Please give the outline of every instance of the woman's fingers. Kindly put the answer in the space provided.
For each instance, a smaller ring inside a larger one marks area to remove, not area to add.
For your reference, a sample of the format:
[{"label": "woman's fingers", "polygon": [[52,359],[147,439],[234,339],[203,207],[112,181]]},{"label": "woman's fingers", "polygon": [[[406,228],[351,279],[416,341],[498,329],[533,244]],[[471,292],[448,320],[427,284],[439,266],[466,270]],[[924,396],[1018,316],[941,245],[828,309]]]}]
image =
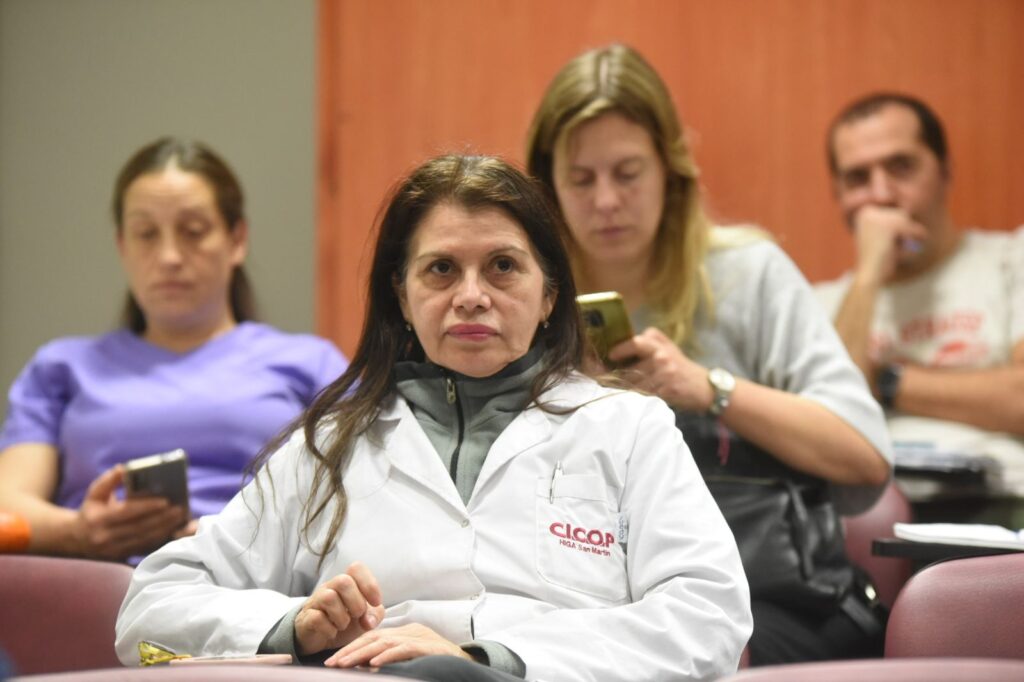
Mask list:
[{"label": "woman's fingers", "polygon": [[121,483],[123,478],[123,468],[119,464],[104,471],[91,482],[87,490],[85,500],[107,501]]},{"label": "woman's fingers", "polygon": [[169,501],[162,497],[148,497],[123,500],[124,501],[115,500],[105,505],[102,510],[103,521],[108,525],[130,524],[138,521],[155,517],[162,512],[166,512],[170,515],[175,514],[180,517],[182,512],[180,507],[171,507]]},{"label": "woman's fingers", "polygon": [[332,667],[352,667],[360,665],[379,666],[429,655],[451,655],[470,659],[469,655],[456,644],[446,639],[426,626],[414,623],[394,628],[380,629],[365,633],[341,649],[325,661],[325,665]]},{"label": "woman's fingers", "polygon": [[[296,638],[302,654],[314,653],[332,645],[339,646],[348,644],[365,632],[376,628],[384,616],[381,591],[374,575],[364,564],[355,561],[344,573],[333,577],[317,588],[303,606],[296,618]],[[324,627],[324,622],[331,624],[329,629]]]},{"label": "woman's fingers", "polygon": [[338,634],[338,630],[324,612],[316,608],[308,608],[304,606],[296,616],[294,625],[295,631],[296,649],[302,655],[307,655],[315,653],[329,647],[335,640]]},{"label": "woman's fingers", "polygon": [[609,350],[608,355],[609,360],[616,363],[621,363],[630,360],[642,360],[643,356],[643,340],[637,335],[632,338],[617,344]]},{"label": "woman's fingers", "polygon": [[366,565],[360,562],[355,562],[347,568],[346,573],[353,581],[361,599],[363,609],[362,613],[357,614],[350,609],[350,613],[359,620],[364,630],[371,630],[377,627],[383,616],[382,595],[379,585],[374,575]]},{"label": "woman's fingers", "polygon": [[175,529],[181,526],[184,519],[184,510],[179,507],[172,507],[154,513],[149,516],[128,523],[111,525],[104,528],[102,534],[111,554],[123,557],[148,552],[162,545],[170,539]]},{"label": "woman's fingers", "polygon": [[198,527],[198,519],[191,519],[183,526],[174,532],[173,537],[174,539],[178,539],[194,535],[197,531]]},{"label": "woman's fingers", "polygon": [[364,635],[345,646],[326,660],[324,666],[351,667],[362,665],[372,665],[371,661],[385,651],[399,644],[390,638],[366,639]]},{"label": "woman's fingers", "polygon": [[364,616],[359,619],[359,623],[361,628],[366,631],[372,630],[378,627],[383,620],[385,615],[385,607],[382,605],[371,605]]},{"label": "woman's fingers", "polygon": [[334,584],[338,577],[330,580],[314,592],[312,599],[312,607],[322,612],[339,632],[349,627],[353,617]]},{"label": "woman's fingers", "polygon": [[111,517],[107,517],[103,524],[108,538],[112,541],[131,540],[135,538],[138,543],[144,545],[159,540],[165,540],[171,537],[176,528],[180,528],[185,520],[185,513],[182,507],[164,507],[149,512],[149,513],[125,520]]},{"label": "woman's fingers", "polygon": [[659,330],[655,328],[648,328],[640,334],[618,344],[609,351],[609,360],[619,363],[630,361],[628,366],[629,370],[637,370],[644,373],[652,372],[652,362],[655,366],[661,364],[659,357],[664,355],[661,351],[667,347],[676,349],[675,345]]},{"label": "woman's fingers", "polygon": [[[372,587],[377,600],[379,602],[379,591],[374,580],[372,586],[362,586],[349,572],[333,577],[324,585],[335,592],[339,599],[339,605],[345,611],[346,623],[339,629],[345,629],[350,621],[358,621],[367,615],[370,605],[366,595],[363,591],[364,587]],[[368,577],[372,578],[372,574]]]}]

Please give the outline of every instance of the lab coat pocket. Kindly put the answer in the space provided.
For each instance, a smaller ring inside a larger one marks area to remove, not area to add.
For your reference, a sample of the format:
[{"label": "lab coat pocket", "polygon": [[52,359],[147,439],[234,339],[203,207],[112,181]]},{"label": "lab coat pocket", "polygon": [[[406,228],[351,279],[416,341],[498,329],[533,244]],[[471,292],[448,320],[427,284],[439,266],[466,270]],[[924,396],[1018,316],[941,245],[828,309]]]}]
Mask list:
[{"label": "lab coat pocket", "polygon": [[555,586],[595,597],[609,603],[624,603],[630,597],[623,550],[616,539],[616,511],[609,505],[606,484],[602,477],[594,474],[565,474],[554,478],[538,479],[536,495],[536,556],[538,573],[546,581]]}]

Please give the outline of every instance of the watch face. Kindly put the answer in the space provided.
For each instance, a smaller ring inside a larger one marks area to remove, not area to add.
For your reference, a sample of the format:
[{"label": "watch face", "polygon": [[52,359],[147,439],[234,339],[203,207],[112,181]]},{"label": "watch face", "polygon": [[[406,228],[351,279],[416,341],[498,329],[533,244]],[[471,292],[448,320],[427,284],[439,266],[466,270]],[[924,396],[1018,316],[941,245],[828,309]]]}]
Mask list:
[{"label": "watch face", "polygon": [[735,387],[736,382],[734,376],[727,371],[721,368],[715,368],[709,371],[708,379],[711,384],[719,391],[727,393],[732,391]]}]

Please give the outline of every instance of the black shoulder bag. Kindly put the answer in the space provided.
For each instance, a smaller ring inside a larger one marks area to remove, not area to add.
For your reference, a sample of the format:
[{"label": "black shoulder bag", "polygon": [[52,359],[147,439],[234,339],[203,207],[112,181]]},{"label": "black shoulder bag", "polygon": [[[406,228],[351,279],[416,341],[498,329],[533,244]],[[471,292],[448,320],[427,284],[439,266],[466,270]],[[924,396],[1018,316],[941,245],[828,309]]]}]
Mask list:
[{"label": "black shoulder bag", "polygon": [[711,493],[718,504],[736,539],[753,598],[777,603],[788,609],[826,616],[841,609],[869,635],[879,634],[884,626],[884,609],[874,597],[874,590],[866,573],[851,563],[846,554],[841,520],[831,500],[827,482],[793,469],[752,443],[738,437],[711,417],[679,414],[677,422]]}]

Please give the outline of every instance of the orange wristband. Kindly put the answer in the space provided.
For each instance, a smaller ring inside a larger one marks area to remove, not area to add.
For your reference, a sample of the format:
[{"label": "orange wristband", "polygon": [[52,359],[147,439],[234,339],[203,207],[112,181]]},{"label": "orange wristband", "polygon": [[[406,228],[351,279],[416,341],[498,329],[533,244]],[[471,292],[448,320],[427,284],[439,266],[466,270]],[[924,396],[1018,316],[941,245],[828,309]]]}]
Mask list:
[{"label": "orange wristband", "polygon": [[26,519],[20,515],[8,512],[0,511],[0,552],[16,553],[22,552],[28,548],[30,536],[30,528]]}]

